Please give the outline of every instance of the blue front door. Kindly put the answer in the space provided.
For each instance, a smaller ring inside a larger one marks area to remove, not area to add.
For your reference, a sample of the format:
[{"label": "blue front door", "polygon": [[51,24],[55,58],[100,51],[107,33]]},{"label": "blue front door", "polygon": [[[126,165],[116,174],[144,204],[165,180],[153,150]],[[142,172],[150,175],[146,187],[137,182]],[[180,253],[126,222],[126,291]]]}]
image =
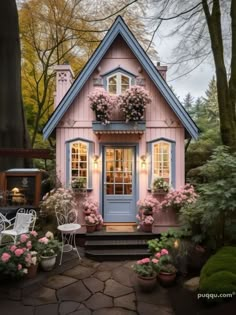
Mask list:
[{"label": "blue front door", "polygon": [[104,218],[105,222],[135,222],[136,208],[135,194],[136,190],[135,181],[136,183],[135,172],[136,168],[135,157],[135,147],[121,146],[105,146],[103,154],[104,160],[103,171],[103,200]]}]

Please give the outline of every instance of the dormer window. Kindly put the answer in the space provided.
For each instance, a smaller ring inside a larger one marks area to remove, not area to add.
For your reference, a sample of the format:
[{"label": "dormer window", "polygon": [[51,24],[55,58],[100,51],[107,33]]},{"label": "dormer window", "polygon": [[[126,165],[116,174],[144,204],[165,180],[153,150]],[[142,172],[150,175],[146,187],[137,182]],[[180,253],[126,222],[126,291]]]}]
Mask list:
[{"label": "dormer window", "polygon": [[102,75],[105,89],[111,94],[116,95],[122,94],[123,93],[133,85],[135,84],[135,80],[136,76],[132,73],[131,73],[120,67],[118,67]]},{"label": "dormer window", "polygon": [[110,94],[115,94],[115,95],[124,93],[126,89],[128,89],[131,85],[131,77],[129,77],[123,74],[118,72],[118,73],[112,75],[108,77],[107,78],[107,89]]}]

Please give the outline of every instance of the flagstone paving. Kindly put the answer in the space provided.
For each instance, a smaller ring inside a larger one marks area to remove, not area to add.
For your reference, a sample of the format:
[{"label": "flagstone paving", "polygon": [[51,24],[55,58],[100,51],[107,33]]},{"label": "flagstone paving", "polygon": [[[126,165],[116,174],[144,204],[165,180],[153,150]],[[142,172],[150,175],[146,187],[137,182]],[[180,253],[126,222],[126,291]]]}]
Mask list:
[{"label": "flagstone paving", "polygon": [[29,315],[85,315],[146,315],[173,315],[174,313],[168,297],[167,290],[157,285],[154,291],[150,293],[145,293],[139,290],[136,280],[136,276],[131,267],[133,262],[129,261],[119,262],[95,262],[84,257],[81,261],[74,259],[50,272],[46,273],[41,272],[37,279],[14,284],[0,285],[0,315],[16,315],[20,314]]}]

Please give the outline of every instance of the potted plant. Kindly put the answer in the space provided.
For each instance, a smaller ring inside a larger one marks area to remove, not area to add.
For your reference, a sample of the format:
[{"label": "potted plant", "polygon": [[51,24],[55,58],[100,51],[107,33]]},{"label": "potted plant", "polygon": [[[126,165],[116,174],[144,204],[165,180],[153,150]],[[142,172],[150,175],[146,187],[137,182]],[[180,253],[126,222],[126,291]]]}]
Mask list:
[{"label": "potted plant", "polygon": [[102,88],[95,88],[93,92],[89,94],[88,98],[90,103],[90,108],[94,111],[96,116],[96,120],[101,121],[103,125],[104,124],[109,124],[111,119],[112,114],[112,110],[114,107],[114,97],[109,95],[109,93]]},{"label": "potted plant", "polygon": [[98,214],[98,202],[96,201],[92,198],[87,198],[82,204],[83,212],[85,216],[92,214]]},{"label": "potted plant", "polygon": [[102,230],[103,224],[103,219],[101,214],[98,214],[97,217],[98,223],[97,221],[96,227],[97,232],[98,231]]},{"label": "potted plant", "polygon": [[96,230],[96,226],[98,223],[98,219],[96,214],[92,213],[89,215],[85,216],[85,219],[87,231],[89,233],[94,232]]},{"label": "potted plant", "polygon": [[84,178],[79,177],[74,179],[73,179],[71,183],[71,188],[72,188],[74,192],[82,193],[85,192],[86,188],[86,179]]},{"label": "potted plant", "polygon": [[144,112],[146,108],[147,104],[151,103],[151,99],[148,94],[148,93],[143,87],[137,86],[132,86],[132,87],[126,90],[123,94],[118,97],[118,105],[125,118],[126,123],[127,122],[132,121],[139,121],[144,119]]},{"label": "potted plant", "polygon": [[155,265],[157,273],[158,278],[160,282],[163,286],[167,286],[171,285],[175,281],[176,275],[176,268],[173,263],[171,256],[169,255],[169,251],[166,249],[162,249],[160,252],[156,253],[154,257],[158,260],[158,264]]},{"label": "potted plant", "polygon": [[152,259],[148,258],[144,258],[142,259],[137,261],[132,267],[132,268],[137,275],[137,280],[140,287],[142,291],[149,292],[153,290],[155,288],[156,284],[156,277],[157,275],[155,270],[155,266],[158,262],[159,261],[155,258]]},{"label": "potted plant", "polygon": [[154,221],[154,219],[152,215],[148,215],[146,216],[142,214],[141,215],[137,215],[136,217],[139,221],[138,230],[139,228],[144,232],[152,232],[152,225]]},{"label": "potted plant", "polygon": [[154,212],[158,210],[159,203],[156,199],[151,196],[147,196],[146,198],[139,200],[138,199],[137,205],[139,208],[140,211],[141,209],[142,214],[146,216],[153,215],[153,211]]},{"label": "potted plant", "polygon": [[158,177],[154,179],[152,186],[152,192],[155,193],[167,193],[169,191],[170,187],[168,183],[163,179],[165,178],[159,177]]},{"label": "potted plant", "polygon": [[38,251],[40,255],[40,264],[43,270],[45,271],[49,271],[53,269],[55,265],[58,251],[61,249],[62,243],[55,239],[53,233],[49,232],[47,232],[44,237],[40,238],[38,241]]}]

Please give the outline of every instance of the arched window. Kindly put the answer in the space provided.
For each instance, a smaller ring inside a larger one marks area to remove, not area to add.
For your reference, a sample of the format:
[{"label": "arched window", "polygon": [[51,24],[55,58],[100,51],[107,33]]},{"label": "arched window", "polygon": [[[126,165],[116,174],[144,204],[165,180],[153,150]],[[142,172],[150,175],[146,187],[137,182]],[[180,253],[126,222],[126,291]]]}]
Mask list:
[{"label": "arched window", "polygon": [[175,142],[164,138],[156,139],[148,143],[148,150],[150,158],[149,177],[148,183],[150,190],[153,182],[156,178],[163,178],[170,186],[175,187]]},{"label": "arched window", "polygon": [[94,146],[93,142],[80,139],[74,139],[66,142],[67,150],[67,161],[66,172],[67,186],[70,187],[73,180],[80,179],[84,182],[87,189],[92,189],[92,175],[91,162],[91,158],[94,153]]},{"label": "arched window", "polygon": [[128,89],[131,85],[131,77],[128,76],[120,72],[117,72],[107,77],[107,91],[111,94],[115,94],[115,95],[124,93],[126,89]]}]

